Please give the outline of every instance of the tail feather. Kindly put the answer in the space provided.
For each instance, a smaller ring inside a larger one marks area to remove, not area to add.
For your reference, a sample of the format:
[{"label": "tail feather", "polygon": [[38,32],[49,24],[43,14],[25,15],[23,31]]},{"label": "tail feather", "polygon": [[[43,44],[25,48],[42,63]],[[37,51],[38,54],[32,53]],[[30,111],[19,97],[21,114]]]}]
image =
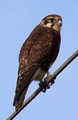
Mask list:
[{"label": "tail feather", "polygon": [[25,95],[27,91],[28,87],[32,81],[31,80],[31,79],[38,68],[39,67],[39,63],[38,65],[34,65],[25,70],[19,77],[18,75],[17,81],[16,90],[15,91],[15,95],[13,103],[13,107],[14,105],[16,109],[16,112],[22,105],[23,101],[25,97]]},{"label": "tail feather", "polygon": [[[28,87],[27,87],[21,94],[17,101],[16,100],[15,107],[15,111],[17,112],[19,108],[21,108],[22,105],[25,97],[25,95],[27,91]],[[14,104],[13,103],[13,105],[14,105]]]}]

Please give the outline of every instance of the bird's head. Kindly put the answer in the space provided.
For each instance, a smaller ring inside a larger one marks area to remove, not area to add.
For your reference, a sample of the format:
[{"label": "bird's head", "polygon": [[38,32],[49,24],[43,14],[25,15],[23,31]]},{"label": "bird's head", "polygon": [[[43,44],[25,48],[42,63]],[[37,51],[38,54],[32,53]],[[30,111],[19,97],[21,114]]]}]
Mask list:
[{"label": "bird's head", "polygon": [[57,15],[49,15],[44,18],[42,20],[40,24],[41,25],[45,27],[53,28],[55,30],[59,32],[60,32],[60,31],[62,24],[62,20],[61,16]]}]

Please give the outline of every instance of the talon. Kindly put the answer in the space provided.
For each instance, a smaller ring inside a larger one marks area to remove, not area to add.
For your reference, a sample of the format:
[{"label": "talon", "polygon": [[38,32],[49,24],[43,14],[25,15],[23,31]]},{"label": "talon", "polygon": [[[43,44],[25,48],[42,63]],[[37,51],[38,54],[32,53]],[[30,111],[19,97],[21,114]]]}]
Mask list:
[{"label": "talon", "polygon": [[56,78],[55,76],[50,83],[51,85],[50,86],[56,82],[54,81]]},{"label": "talon", "polygon": [[46,88],[41,90],[43,91],[41,92],[45,93],[46,92]]},{"label": "talon", "polygon": [[47,82],[47,78],[48,77],[44,78],[44,82],[45,82],[47,90],[48,89],[50,89],[50,87],[48,83]]},{"label": "talon", "polygon": [[44,81],[45,82],[41,81],[39,84],[39,85],[42,89],[42,92],[46,92],[46,87],[47,83]]},{"label": "talon", "polygon": [[54,81],[53,79],[48,85],[50,86],[56,82]]},{"label": "talon", "polygon": [[46,89],[50,89],[50,87],[53,83],[54,85],[54,79],[55,81],[56,77],[52,79],[50,83],[48,85],[47,80],[51,75],[48,71],[47,73],[47,77],[44,78],[44,83],[42,80],[39,84],[39,85],[42,90],[42,92],[46,92]]},{"label": "talon", "polygon": [[42,80],[39,84],[39,85],[42,89],[44,83]]},{"label": "talon", "polygon": [[[57,78],[56,77],[52,79],[51,82],[47,85],[47,89],[49,89],[51,85],[55,83],[55,81],[53,81]],[[51,75],[48,71],[47,73],[47,77],[44,78],[44,81],[48,81],[47,80]]]}]

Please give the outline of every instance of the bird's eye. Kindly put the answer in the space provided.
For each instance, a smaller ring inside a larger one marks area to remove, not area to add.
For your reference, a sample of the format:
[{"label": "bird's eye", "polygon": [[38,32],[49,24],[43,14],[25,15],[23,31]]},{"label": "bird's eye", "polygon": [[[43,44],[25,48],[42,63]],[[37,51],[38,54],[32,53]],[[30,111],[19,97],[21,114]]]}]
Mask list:
[{"label": "bird's eye", "polygon": [[48,18],[47,20],[45,20],[44,24],[50,23],[49,22]]},{"label": "bird's eye", "polygon": [[53,18],[51,18],[51,22],[55,22],[55,19]]}]

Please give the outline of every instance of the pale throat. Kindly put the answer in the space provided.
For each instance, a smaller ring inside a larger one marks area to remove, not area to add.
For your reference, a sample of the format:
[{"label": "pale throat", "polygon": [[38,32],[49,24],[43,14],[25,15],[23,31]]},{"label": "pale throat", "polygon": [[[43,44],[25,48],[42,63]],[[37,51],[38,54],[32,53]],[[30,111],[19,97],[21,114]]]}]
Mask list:
[{"label": "pale throat", "polygon": [[61,30],[61,26],[56,25],[55,24],[52,28],[58,32],[62,31]]}]

